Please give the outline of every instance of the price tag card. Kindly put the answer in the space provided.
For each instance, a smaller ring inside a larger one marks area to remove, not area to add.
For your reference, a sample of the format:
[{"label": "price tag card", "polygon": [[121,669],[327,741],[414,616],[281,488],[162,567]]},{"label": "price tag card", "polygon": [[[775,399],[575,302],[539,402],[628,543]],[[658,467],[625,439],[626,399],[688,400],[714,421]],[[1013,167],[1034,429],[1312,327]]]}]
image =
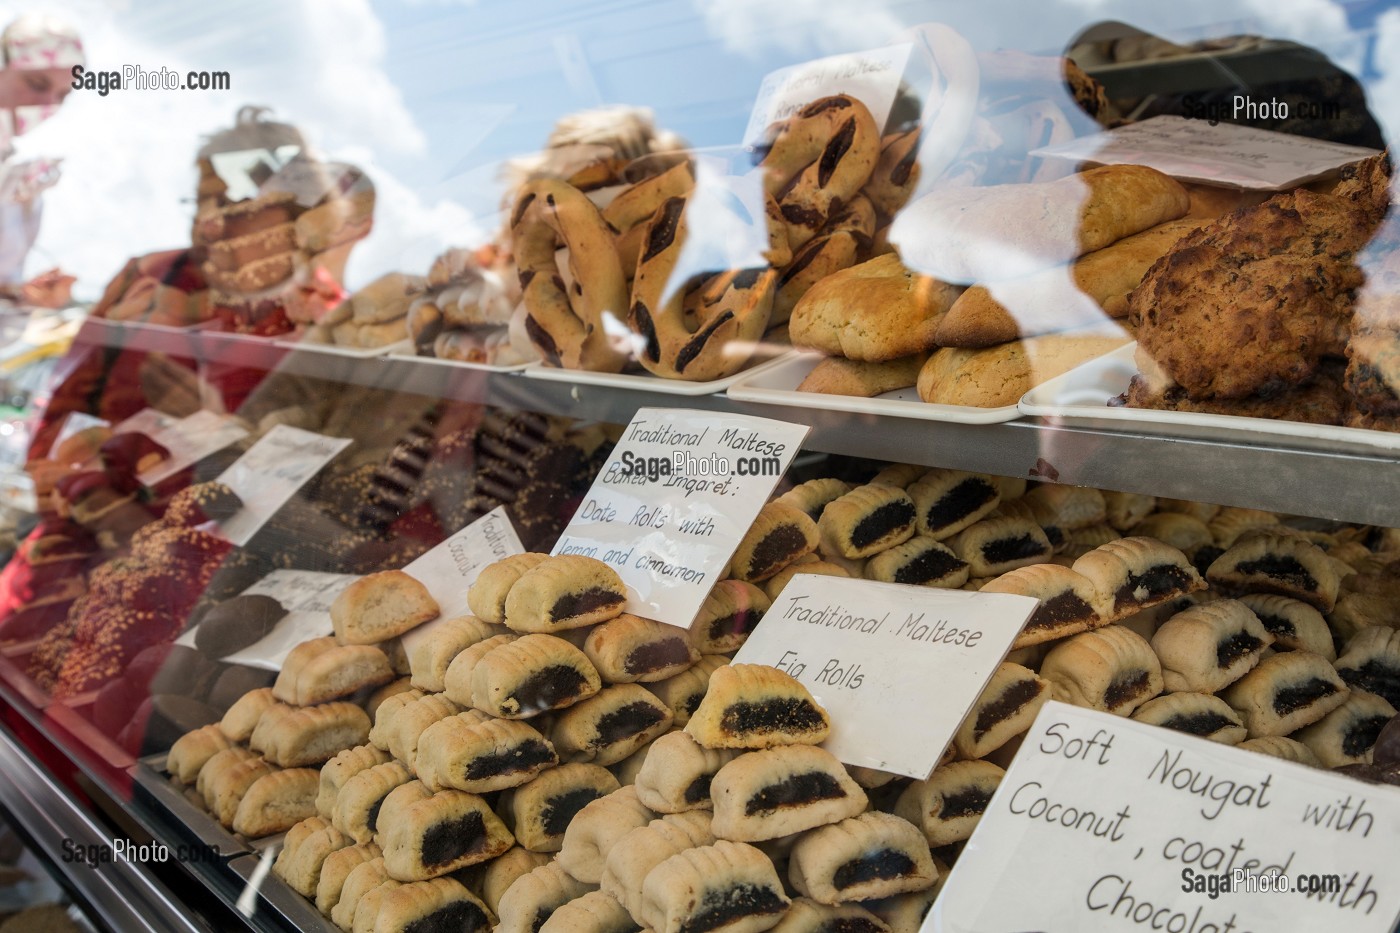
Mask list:
[{"label": "price tag card", "polygon": [[830,715],[834,728],[824,747],[846,764],[873,768],[925,780],[1038,603],[1031,597],[937,589],[801,573],[792,578],[736,655],[735,662],[772,665],[801,681]]},{"label": "price tag card", "polygon": [[484,568],[506,557],[525,551],[504,508],[497,507],[406,566],[404,571],[420,581],[439,604],[441,613],[438,619],[416,628],[403,636],[404,648],[409,650],[443,620],[470,614],[466,593]]},{"label": "price tag card", "polygon": [[877,127],[884,127],[893,106],[913,44],[905,42],[862,52],[840,54],[777,70],[764,76],[742,141],[750,146],[763,142],[764,133],[771,124],[788,118],[805,105],[823,97],[839,94],[847,94],[860,100],[870,111]]},{"label": "price tag card", "polygon": [[554,549],[553,554],[580,554],[604,561],[616,570],[629,589],[628,612],[687,628],[738,545],[796,453],[810,428],[763,418],[686,410],[646,408],[640,408]]},{"label": "price tag card", "polygon": [[981,933],[988,930],[1057,932],[1161,930],[1195,933],[1331,933],[1391,933],[1400,914],[1400,886],[1394,868],[1400,861],[1400,791],[1114,716],[1053,701],[1043,707],[922,927],[925,933]]},{"label": "price tag card", "polygon": [[308,481],[328,462],[351,443],[350,439],[328,437],[287,425],[279,425],[273,428],[217,478],[229,487],[243,500],[243,508],[220,526],[224,536],[236,545],[242,546]]},{"label": "price tag card", "polygon": [[170,451],[170,457],[139,477],[145,485],[153,485],[208,456],[246,437],[249,432],[233,418],[206,410],[202,410],[169,424],[152,434],[152,438]]}]

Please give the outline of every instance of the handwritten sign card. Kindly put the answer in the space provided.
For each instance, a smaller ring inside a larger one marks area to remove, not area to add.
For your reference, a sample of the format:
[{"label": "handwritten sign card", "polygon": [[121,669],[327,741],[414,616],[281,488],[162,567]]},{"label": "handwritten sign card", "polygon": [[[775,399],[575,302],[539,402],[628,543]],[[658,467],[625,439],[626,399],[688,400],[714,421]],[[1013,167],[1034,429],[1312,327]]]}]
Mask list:
[{"label": "handwritten sign card", "polygon": [[761,143],[766,130],[772,123],[789,118],[800,108],[820,98],[838,94],[847,94],[860,100],[870,111],[877,127],[883,127],[891,112],[912,47],[911,43],[902,43],[863,52],[840,54],[777,70],[767,75],[761,83],[743,139],[745,146]]},{"label": "handwritten sign card", "polygon": [[152,438],[170,451],[170,456],[139,477],[144,484],[153,485],[218,451],[246,437],[249,432],[231,417],[206,410],[202,410],[167,425],[156,432]]},{"label": "handwritten sign card", "polygon": [[228,485],[243,500],[243,508],[220,526],[224,536],[241,547],[308,481],[327,463],[351,443],[350,439],[328,437],[287,425],[279,425],[273,428],[218,477],[218,481]]},{"label": "handwritten sign card", "polygon": [[[302,570],[275,570],[243,591],[241,595],[265,595],[277,600],[288,612],[270,632],[254,644],[226,657],[221,660],[277,672],[293,647],[307,640],[332,634],[333,628],[329,613],[330,605],[343,589],[358,578],[354,575]],[[193,647],[198,625],[177,638],[177,644]]]}]

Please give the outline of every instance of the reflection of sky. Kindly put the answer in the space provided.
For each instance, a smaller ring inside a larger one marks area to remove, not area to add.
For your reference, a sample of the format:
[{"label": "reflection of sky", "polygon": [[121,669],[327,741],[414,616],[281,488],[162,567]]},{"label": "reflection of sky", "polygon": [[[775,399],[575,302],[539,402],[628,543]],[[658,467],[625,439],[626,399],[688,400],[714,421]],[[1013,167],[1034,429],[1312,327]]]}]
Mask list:
[{"label": "reflection of sky", "polygon": [[367,167],[379,186],[378,223],[351,263],[352,285],[395,267],[420,272],[442,246],[479,239],[495,228],[500,160],[538,148],[556,119],[573,110],[608,103],[642,104],[697,146],[737,142],[764,73],[811,57],[883,44],[905,25],[928,20],[948,21],[980,48],[1005,47],[1056,53],[1089,24],[1113,18],[1177,39],[1250,31],[1307,42],[1366,77],[1376,113],[1390,129],[1400,122],[1400,24],[1397,3],[1316,0],[1032,0],[976,4],[947,0],[539,0],[531,3],[362,0],[241,0],[235,3],[190,4],[181,0],[0,0],[0,21],[33,8],[55,12],[79,26],[95,67],[140,66],[229,70],[234,92],[130,92],[110,96],[76,95],[58,117],[21,141],[23,155],[64,155],[66,177],[47,199],[45,228],[30,271],[60,263],[82,277],[81,292],[91,297],[129,254],[187,244],[198,136],[224,126],[239,103],[266,103],[300,126],[322,151]]}]

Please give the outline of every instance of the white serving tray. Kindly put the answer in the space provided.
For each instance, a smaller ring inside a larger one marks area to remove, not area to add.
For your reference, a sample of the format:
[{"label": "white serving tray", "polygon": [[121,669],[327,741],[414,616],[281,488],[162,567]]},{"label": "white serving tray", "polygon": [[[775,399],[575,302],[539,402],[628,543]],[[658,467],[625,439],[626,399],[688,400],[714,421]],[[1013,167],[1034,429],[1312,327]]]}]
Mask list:
[{"label": "white serving tray", "polygon": [[907,387],[872,398],[797,391],[797,387],[824,357],[820,354],[800,351],[771,367],[750,372],[727,390],[727,396],[738,400],[787,405],[824,410],[833,410],[967,424],[1003,423],[1018,418],[1020,413],[1015,405],[992,408],[931,404],[921,400],[915,387]]},{"label": "white serving tray", "polygon": [[[378,347],[363,348],[313,342],[303,342],[294,340],[276,339],[272,341],[275,346],[286,349],[306,351],[351,358],[371,358],[384,356],[410,350],[412,345],[408,337],[393,343]],[[224,337],[240,335],[219,335]],[[263,340],[267,338],[255,338]]]},{"label": "white serving tray", "polygon": [[410,341],[406,347],[396,346],[389,356],[395,358],[411,360],[418,363],[453,368],[458,368],[488,372],[508,373],[519,372],[527,368],[532,363],[523,363],[508,365],[499,365],[439,358],[432,356],[422,356],[415,353]]},{"label": "white serving tray", "polygon": [[1108,406],[1108,401],[1126,391],[1132,378],[1138,371],[1134,356],[1136,342],[1084,364],[1027,392],[1018,405],[1023,414],[1047,418],[1061,423],[1121,431],[1140,428],[1154,434],[1187,439],[1209,439],[1236,443],[1275,444],[1284,443],[1292,447],[1333,452],[1343,449],[1366,453],[1381,451],[1400,451],[1400,433],[1271,419]]},{"label": "white serving tray", "polygon": [[793,351],[786,351],[773,358],[755,363],[737,373],[721,379],[699,382],[658,377],[644,372],[640,374],[612,374],[559,368],[539,363],[531,363],[522,371],[529,377],[547,380],[687,396],[709,395],[724,391],[741,380],[772,370],[793,357]]}]

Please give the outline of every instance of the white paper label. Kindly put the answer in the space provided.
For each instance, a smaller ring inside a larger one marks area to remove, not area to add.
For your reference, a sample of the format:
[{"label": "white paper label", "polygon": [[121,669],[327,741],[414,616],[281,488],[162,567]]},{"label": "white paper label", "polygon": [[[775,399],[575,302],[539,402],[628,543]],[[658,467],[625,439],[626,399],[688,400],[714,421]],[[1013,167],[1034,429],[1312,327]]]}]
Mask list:
[{"label": "white paper label", "polygon": [[772,665],[801,681],[830,715],[834,728],[824,747],[846,764],[873,768],[919,779],[928,778],[959,726],[1038,603],[1031,597],[927,588],[811,574],[794,575],[734,658],[735,662]]},{"label": "white paper label", "polygon": [[171,456],[139,477],[144,484],[153,485],[218,451],[246,437],[249,432],[233,418],[206,410],[200,411],[167,425],[154,433],[151,438],[166,448]]},{"label": "white paper label", "polygon": [[154,438],[159,432],[164,430],[181,420],[176,417],[151,408],[147,408],[139,411],[128,418],[118,423],[113,429],[113,434],[134,432],[143,433]]},{"label": "white paper label", "polygon": [[441,612],[437,620],[419,626],[403,636],[403,645],[408,651],[442,621],[470,614],[467,598],[467,591],[486,567],[511,555],[523,553],[524,549],[504,508],[498,507],[465,527],[406,566],[404,571],[422,583],[440,606]]},{"label": "white paper label", "polygon": [[67,439],[90,427],[104,427],[109,425],[109,421],[76,411],[72,411],[66,416],[60,430],[51,445],[51,450],[56,450]]},{"label": "white paper label", "polygon": [[884,127],[893,105],[913,45],[906,42],[861,52],[836,55],[777,70],[768,74],[761,83],[743,139],[746,146],[761,143],[768,127],[777,121],[786,119],[802,107],[818,99],[838,94],[847,94],[860,100],[872,114],[877,127]]},{"label": "white paper label", "polygon": [[1235,188],[1272,191],[1292,188],[1334,172],[1344,166],[1377,154],[1375,150],[1228,123],[1211,124],[1206,120],[1166,115],[1032,151],[1032,156],[1101,164],[1136,164],[1148,166],[1179,179]]},{"label": "white paper label", "polygon": [[328,462],[351,443],[350,439],[328,437],[286,425],[279,425],[273,428],[217,478],[229,487],[243,500],[243,508],[228,520],[221,523],[221,531],[227,539],[239,546],[245,545],[262,526],[308,481]]},{"label": "white paper label", "polygon": [[790,463],[810,428],[756,417],[672,409],[640,408],[551,553],[592,556],[612,566],[629,589],[627,611],[657,621],[688,627],[737,546]]},{"label": "white paper label", "polygon": [[[928,933],[979,933],[992,930],[1056,932],[1162,930],[1195,933],[1332,933],[1390,933],[1400,913],[1400,888],[1393,869],[1400,861],[1400,791],[1098,712],[1052,702],[1043,707],[922,927]],[[1289,887],[1280,890],[1275,880],[1281,874]]]}]

